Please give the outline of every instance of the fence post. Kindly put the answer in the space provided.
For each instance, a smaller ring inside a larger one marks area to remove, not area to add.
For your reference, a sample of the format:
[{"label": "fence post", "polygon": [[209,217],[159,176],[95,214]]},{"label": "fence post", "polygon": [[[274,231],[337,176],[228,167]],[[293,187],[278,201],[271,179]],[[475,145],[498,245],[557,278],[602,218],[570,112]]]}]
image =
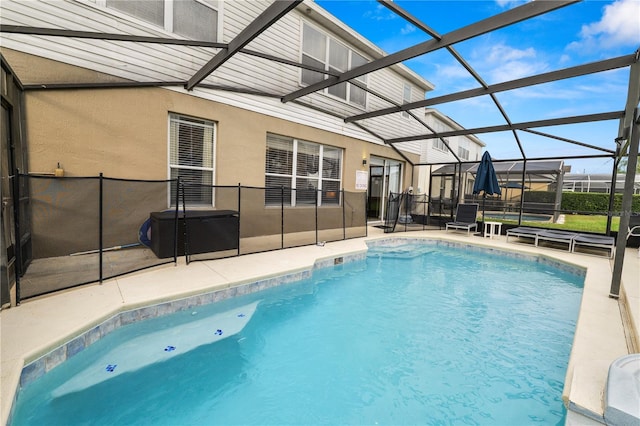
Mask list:
[{"label": "fence post", "polygon": [[99,281],[101,285],[103,282],[103,220],[103,174],[104,173],[100,172],[99,177]]},{"label": "fence post", "polygon": [[19,184],[20,172],[17,168],[13,177],[13,213],[14,217],[15,249],[15,264],[16,292],[16,305],[20,305],[21,299],[21,290],[20,277],[22,273],[22,250],[21,245],[20,222],[20,186]]},{"label": "fence post", "polygon": [[346,224],[345,205],[345,192],[343,188],[341,191],[342,211],[342,215],[343,235],[343,240],[346,240]]},{"label": "fence post", "polygon": [[[522,226],[522,216],[524,209],[524,188],[526,181],[527,158],[523,158],[523,165],[521,185],[522,185],[518,221],[518,226]],[[556,199],[556,203],[554,203],[554,215],[553,217],[554,223],[556,222],[559,214],[557,210],[559,207]],[[561,196],[562,188],[557,189]]]},{"label": "fence post", "polygon": [[315,193],[315,209],[314,207],[315,215],[315,241],[316,245],[319,243],[318,234],[318,194],[321,190],[316,190]]},{"label": "fence post", "polygon": [[281,185],[281,249],[285,248],[284,247],[284,185]]},{"label": "fence post", "polygon": [[368,237],[367,217],[367,191],[362,192],[364,201],[363,206],[364,222],[365,232],[365,237]]},{"label": "fence post", "polygon": [[186,237],[187,232],[186,227],[186,206],[184,190],[183,184],[180,176],[178,176],[176,186],[177,184],[176,199],[176,208],[174,218],[174,263],[177,264],[178,248],[179,217],[179,209],[180,199],[182,198],[183,205],[184,231],[184,248],[185,259],[187,266],[189,263],[189,259],[187,242]]},{"label": "fence post", "polygon": [[620,151],[621,148],[620,143],[616,142],[616,150],[615,156],[613,159],[612,173],[611,184],[611,190],[609,196],[608,210],[607,217],[606,229],[605,233],[607,236],[611,234],[612,217],[612,213],[614,209],[614,205],[616,189],[617,179],[617,171],[620,158],[621,160]]},{"label": "fence post", "polygon": [[239,257],[240,253],[240,243],[241,237],[240,239],[241,232],[240,234],[241,228],[240,230],[241,224],[241,184],[239,181],[238,186],[238,205],[237,203],[238,209],[238,224],[237,249],[237,254]]},{"label": "fence post", "polygon": [[[638,162],[640,139],[640,125],[638,120],[640,119],[640,109],[635,108],[633,112],[633,120],[630,125],[628,141],[628,156],[627,169],[625,175],[625,183],[622,201],[618,235],[616,241],[615,257],[609,297],[617,299],[619,298],[622,273],[624,264],[625,251],[627,240],[627,233],[629,230],[629,223],[632,212],[633,196],[633,190]],[[637,63],[632,66],[632,75],[636,75],[640,74],[640,67],[636,67]]]}]

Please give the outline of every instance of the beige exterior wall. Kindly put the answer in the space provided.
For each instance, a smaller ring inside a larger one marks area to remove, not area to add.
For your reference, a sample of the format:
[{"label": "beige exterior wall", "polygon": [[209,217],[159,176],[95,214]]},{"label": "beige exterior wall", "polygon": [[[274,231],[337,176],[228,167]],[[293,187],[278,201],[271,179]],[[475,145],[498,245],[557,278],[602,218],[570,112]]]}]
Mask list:
[{"label": "beige exterior wall", "polygon": [[[266,136],[268,132],[343,148],[342,186],[346,191],[355,192],[356,170],[368,170],[361,162],[372,155],[403,161],[402,157],[388,146],[380,145],[199,98],[186,93],[160,88],[111,88],[101,89],[28,90],[25,94],[26,128],[30,173],[51,173],[60,163],[66,177],[96,176],[101,172],[106,177],[151,180],[168,179],[168,117],[171,112],[217,122],[215,185],[237,185],[263,187],[265,183]],[[12,51],[11,58],[20,70],[19,76],[26,85],[33,81],[52,83],[67,81],[71,73],[74,81],[103,81],[107,76]],[[263,195],[243,198],[241,232],[243,236],[280,232],[280,209],[264,207]],[[32,223],[34,238],[46,235],[59,248],[62,242],[73,245],[69,252],[95,249],[95,243],[78,241],[78,235],[56,237],[51,234],[66,227],[42,223],[36,215]],[[288,232],[312,230],[315,225],[308,207],[288,208]],[[340,227],[342,222],[342,208],[324,207],[322,227]],[[228,190],[217,194],[216,209],[234,208],[238,201]],[[132,227],[140,225],[140,217],[134,218],[123,215],[117,226]],[[412,169],[404,163],[403,187],[411,185]],[[126,204],[138,211],[145,211],[144,206],[134,206],[136,201],[128,200]],[[364,219],[364,212],[347,212]],[[416,154],[406,154],[413,161],[419,160]],[[43,73],[42,69],[50,69],[50,73]],[[247,209],[255,214],[245,215]]]},{"label": "beige exterior wall", "polygon": [[[216,152],[216,185],[241,185],[263,186],[265,179],[264,173],[266,136],[268,132],[344,148],[343,185],[348,191],[355,188],[355,170],[362,169],[362,159],[374,155],[399,160],[403,159],[389,147],[376,145],[340,135],[197,98],[192,96],[160,88],[137,89],[59,90],[28,91],[25,98],[31,172],[52,172],[59,162],[65,170],[65,176],[94,176],[101,172],[110,177],[137,179],[168,179],[168,116],[170,112],[215,121],[217,125]],[[408,170],[403,181],[410,182],[410,175]]]},{"label": "beige exterior wall", "polygon": [[[265,143],[268,132],[344,148],[343,185],[347,191],[355,188],[355,170],[363,169],[362,160],[372,155],[403,161],[402,157],[389,147],[370,143],[353,138],[195,97],[188,94],[160,88],[111,88],[105,89],[30,90],[26,92],[26,111],[30,156],[30,172],[52,172],[60,161],[66,176],[94,176],[101,172],[106,176],[135,179],[166,179],[168,171],[168,116],[170,112],[211,120],[217,122],[216,185],[264,185]],[[24,84],[32,82],[49,83],[112,81],[108,76],[33,56],[9,51],[8,58]],[[405,166],[404,182],[411,182],[411,169]],[[406,154],[413,161],[418,161],[418,155]]]}]

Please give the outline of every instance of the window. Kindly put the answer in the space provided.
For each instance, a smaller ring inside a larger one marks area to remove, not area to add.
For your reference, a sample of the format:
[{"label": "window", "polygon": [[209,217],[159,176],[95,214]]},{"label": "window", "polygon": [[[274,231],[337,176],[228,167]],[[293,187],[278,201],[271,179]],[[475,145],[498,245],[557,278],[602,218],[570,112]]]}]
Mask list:
[{"label": "window", "polygon": [[106,0],[106,6],[115,9],[163,28],[168,31],[193,39],[201,41],[217,41],[218,13],[209,0]]},{"label": "window", "polygon": [[458,149],[458,155],[461,159],[468,160],[469,160],[469,156],[470,152],[468,149],[461,146],[459,146]]},{"label": "window", "polygon": [[174,6],[173,23],[173,32],[195,40],[212,41],[216,41],[217,37],[217,11],[210,7],[204,4],[194,0],[188,1],[181,0],[172,2]]},{"label": "window", "polygon": [[[350,49],[336,40],[328,36],[305,23],[303,26],[302,63],[337,73],[342,73],[367,63],[366,58]],[[326,88],[325,92],[351,103],[362,106],[366,106],[366,91],[360,87],[350,83],[342,83]],[[326,79],[327,75],[318,72],[303,69],[301,73],[301,82],[305,85],[310,85]],[[353,79],[366,86],[367,81],[365,75]]]},{"label": "window", "polygon": [[[403,96],[402,103],[403,105],[411,102],[411,87],[408,83],[404,83],[403,88]],[[407,111],[403,111],[402,114],[403,117],[408,118],[410,117],[410,115]]]},{"label": "window", "polygon": [[[185,185],[185,199],[187,207],[208,206],[213,206],[214,162],[216,126],[214,122],[173,114],[169,115],[169,144],[170,148],[169,159],[170,179],[181,178]],[[170,193],[170,204],[175,206],[176,194],[176,186],[172,185]]]},{"label": "window", "polygon": [[433,139],[433,148],[440,151],[447,152],[448,152],[448,148],[446,146],[442,138],[435,138],[437,139]]},{"label": "window", "polygon": [[463,139],[459,141],[458,146],[458,155],[460,158],[465,160],[469,160],[470,156],[470,151],[468,147],[468,142]]},{"label": "window", "polygon": [[[356,85],[350,84],[349,87],[350,87],[349,98],[350,102],[355,103],[362,106],[366,106],[366,91]],[[351,51],[351,65],[350,69],[356,68],[367,63],[367,59],[355,52]],[[365,75],[358,77],[354,79],[366,87],[367,81]]]},{"label": "window", "polygon": [[318,195],[318,205],[338,205],[341,186],[341,171],[342,149],[268,133],[266,148],[266,186],[265,205],[280,205],[281,201],[288,206],[313,205]]},{"label": "window", "polygon": [[164,16],[165,10],[164,0],[107,0],[106,5],[111,8],[119,10],[127,14],[141,19],[156,25],[164,27]]}]

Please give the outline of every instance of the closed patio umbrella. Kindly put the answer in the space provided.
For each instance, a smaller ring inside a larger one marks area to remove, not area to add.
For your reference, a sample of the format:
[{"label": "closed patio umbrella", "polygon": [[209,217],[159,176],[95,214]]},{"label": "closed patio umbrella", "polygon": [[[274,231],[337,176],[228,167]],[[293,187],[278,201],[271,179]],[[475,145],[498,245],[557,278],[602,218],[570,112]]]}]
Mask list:
[{"label": "closed patio umbrella", "polygon": [[[489,152],[485,151],[478,167],[473,189],[473,194],[478,194],[482,191],[483,192],[482,213],[482,220],[484,225],[485,207],[485,199],[487,194],[492,195],[496,194],[501,195],[501,190]],[[483,234],[484,232],[484,227],[483,225]]]}]

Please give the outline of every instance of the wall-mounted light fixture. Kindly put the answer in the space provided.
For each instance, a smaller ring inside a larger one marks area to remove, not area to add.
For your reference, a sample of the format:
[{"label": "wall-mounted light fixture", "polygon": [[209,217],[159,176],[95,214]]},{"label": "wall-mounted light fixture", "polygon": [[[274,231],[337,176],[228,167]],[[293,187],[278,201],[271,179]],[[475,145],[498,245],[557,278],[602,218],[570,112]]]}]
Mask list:
[{"label": "wall-mounted light fixture", "polygon": [[365,166],[366,166],[367,162],[367,159],[366,158],[362,160],[362,165]]}]

